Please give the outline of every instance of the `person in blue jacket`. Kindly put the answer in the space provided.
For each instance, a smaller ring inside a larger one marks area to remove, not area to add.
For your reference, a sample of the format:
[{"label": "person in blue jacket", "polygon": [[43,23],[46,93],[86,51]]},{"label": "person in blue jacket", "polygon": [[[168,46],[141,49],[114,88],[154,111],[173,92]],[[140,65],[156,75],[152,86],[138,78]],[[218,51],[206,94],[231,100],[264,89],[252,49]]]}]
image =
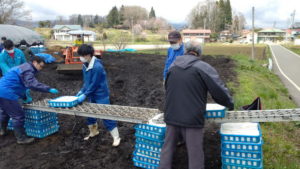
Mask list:
[{"label": "person in blue jacket", "polygon": [[[106,104],[110,104],[110,99],[109,95],[110,93],[106,76],[106,73],[101,60],[96,58],[94,55],[94,49],[91,45],[83,44],[78,48],[78,53],[80,57],[81,62],[83,62],[83,82],[84,80],[83,86],[77,94],[79,103],[83,102],[88,97],[89,102],[93,103]],[[118,146],[120,143],[120,139],[116,121],[110,120],[102,120],[105,127],[110,133],[113,138],[113,146]],[[90,132],[88,136],[83,139],[87,140],[91,137],[93,137],[99,134],[97,120],[96,118],[87,118],[87,124]]]},{"label": "person in blue jacket", "polygon": [[180,32],[176,31],[173,31],[168,34],[168,40],[170,43],[170,48],[168,48],[167,55],[165,63],[165,65],[163,73],[163,80],[165,81],[168,70],[171,65],[178,55],[179,56],[180,56],[184,54],[184,46]]},{"label": "person in blue jacket", "polygon": [[58,94],[58,90],[50,87],[42,83],[38,82],[35,76],[43,67],[45,63],[43,59],[34,55],[32,58],[32,62],[28,62],[13,68],[3,76],[0,80],[0,109],[1,107],[0,114],[0,136],[5,136],[9,118],[13,119],[12,120],[12,124],[14,129],[14,133],[18,144],[28,144],[34,141],[34,138],[31,138],[26,135],[24,127],[25,113],[18,101],[18,99],[22,99],[30,103],[26,97],[26,90],[30,89],[42,92],[49,92],[54,94]]},{"label": "person in blue jacket", "polygon": [[6,37],[1,37],[0,48],[0,54],[2,52],[4,48],[3,44],[6,39]]},{"label": "person in blue jacket", "polygon": [[4,50],[0,55],[0,66],[2,73],[2,75],[4,75],[13,67],[18,66],[26,62],[26,60],[23,52],[19,49],[14,47],[14,43],[10,40],[5,40],[3,46],[4,46]]}]

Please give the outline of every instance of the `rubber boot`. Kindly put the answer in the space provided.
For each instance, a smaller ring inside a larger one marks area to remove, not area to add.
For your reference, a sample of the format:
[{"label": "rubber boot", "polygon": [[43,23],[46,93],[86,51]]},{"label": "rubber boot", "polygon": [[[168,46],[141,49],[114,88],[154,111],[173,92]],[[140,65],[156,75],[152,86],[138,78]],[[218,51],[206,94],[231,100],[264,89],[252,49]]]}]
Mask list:
[{"label": "rubber boot", "polygon": [[89,132],[90,132],[88,136],[84,138],[84,140],[88,140],[90,137],[93,137],[99,134],[98,128],[98,124],[96,122],[95,124],[89,125],[88,124]]},{"label": "rubber boot", "polygon": [[5,136],[7,133],[7,127],[8,123],[6,122],[0,122],[0,136]]},{"label": "rubber boot", "polygon": [[114,129],[110,131],[111,135],[113,138],[113,142],[112,146],[115,147],[119,146],[121,139],[119,136],[118,128],[116,126]]},{"label": "rubber boot", "polygon": [[24,127],[14,127],[14,133],[17,140],[17,143],[20,144],[28,144],[32,143],[35,139],[27,136],[25,132],[25,131]]}]

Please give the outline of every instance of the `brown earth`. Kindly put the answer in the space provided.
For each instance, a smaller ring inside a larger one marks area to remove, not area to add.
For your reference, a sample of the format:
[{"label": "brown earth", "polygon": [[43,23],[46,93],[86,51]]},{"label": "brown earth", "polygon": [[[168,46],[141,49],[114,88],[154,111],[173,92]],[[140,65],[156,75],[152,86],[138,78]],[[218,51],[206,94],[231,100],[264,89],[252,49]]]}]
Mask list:
[{"label": "brown earth", "polygon": [[[88,133],[84,118],[64,115],[59,115],[59,120],[60,128],[59,132],[43,139],[38,139],[33,145],[17,145],[11,131],[5,138],[0,138],[0,169],[77,169],[81,168],[92,169],[134,169],[132,158],[135,142],[133,124],[120,122],[118,123],[120,135],[122,139],[120,146],[116,148],[111,147],[112,139],[109,133],[100,124],[100,135],[87,141],[83,141],[83,137]],[[165,56],[161,56],[146,54],[131,54],[105,53],[103,60],[108,76],[111,93],[111,104],[157,108],[163,109],[164,95],[164,90],[162,84],[162,73],[164,64]],[[82,78],[80,75],[72,76],[57,74],[55,70],[57,64],[49,64],[38,76],[39,80],[47,84],[60,90],[60,95],[75,95],[82,85]],[[215,169],[220,168],[221,164],[220,157],[220,137],[218,133],[219,126],[214,123],[206,127],[204,146],[205,150],[205,164],[207,169]],[[210,64],[217,69],[221,76],[226,82],[235,81],[236,74],[233,70],[235,64],[231,59],[220,56],[216,57],[208,56],[203,56],[202,59]],[[187,169],[187,156],[185,146],[180,146],[177,150],[174,161],[174,169]],[[34,100],[58,97],[50,94],[32,92]]]}]

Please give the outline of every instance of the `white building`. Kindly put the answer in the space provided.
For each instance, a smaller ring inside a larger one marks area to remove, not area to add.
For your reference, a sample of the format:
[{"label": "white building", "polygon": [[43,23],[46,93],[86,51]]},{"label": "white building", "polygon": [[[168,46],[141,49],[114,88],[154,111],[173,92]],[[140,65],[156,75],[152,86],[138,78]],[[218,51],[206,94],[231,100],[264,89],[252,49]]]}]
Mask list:
[{"label": "white building", "polygon": [[[54,33],[54,38],[55,40],[64,41],[75,41],[77,37],[77,35],[84,35],[84,40],[85,42],[90,41],[95,41],[96,39],[96,33],[95,33],[91,31],[82,30],[82,27],[79,25],[56,25],[53,27]],[[77,34],[74,32],[78,32]],[[88,31],[88,35],[87,33]]]},{"label": "white building", "polygon": [[210,38],[211,30],[197,29],[186,29],[182,31],[183,35],[183,41],[186,42],[190,41],[191,40],[196,40],[202,43],[207,42],[211,41],[210,40]]}]

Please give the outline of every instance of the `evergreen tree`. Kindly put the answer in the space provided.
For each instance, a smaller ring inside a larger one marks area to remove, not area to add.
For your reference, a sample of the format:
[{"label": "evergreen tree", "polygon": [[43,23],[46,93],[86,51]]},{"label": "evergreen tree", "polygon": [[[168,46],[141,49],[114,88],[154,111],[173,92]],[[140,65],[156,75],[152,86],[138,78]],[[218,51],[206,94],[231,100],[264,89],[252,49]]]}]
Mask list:
[{"label": "evergreen tree", "polygon": [[96,15],[94,18],[94,24],[99,24],[99,18],[97,14]]},{"label": "evergreen tree", "polygon": [[120,24],[123,24],[125,20],[124,13],[125,13],[125,9],[124,5],[122,5],[119,12],[119,18]]},{"label": "evergreen tree", "polygon": [[112,27],[119,24],[120,23],[119,18],[119,12],[116,6],[112,8],[109,13],[107,17],[107,22],[109,27]]},{"label": "evergreen tree", "polygon": [[154,18],[156,18],[155,12],[152,6],[150,13],[149,14],[149,19]]},{"label": "evergreen tree", "polygon": [[226,18],[225,23],[231,25],[232,23],[232,10],[230,0],[227,0],[225,6],[225,16]]},{"label": "evergreen tree", "polygon": [[83,26],[83,20],[81,15],[80,14],[78,15],[77,24],[78,24],[82,26]]},{"label": "evergreen tree", "polygon": [[223,0],[220,0],[218,4],[219,6],[219,11],[220,25],[220,30],[224,30],[225,29],[226,19],[225,8],[225,4]]}]

